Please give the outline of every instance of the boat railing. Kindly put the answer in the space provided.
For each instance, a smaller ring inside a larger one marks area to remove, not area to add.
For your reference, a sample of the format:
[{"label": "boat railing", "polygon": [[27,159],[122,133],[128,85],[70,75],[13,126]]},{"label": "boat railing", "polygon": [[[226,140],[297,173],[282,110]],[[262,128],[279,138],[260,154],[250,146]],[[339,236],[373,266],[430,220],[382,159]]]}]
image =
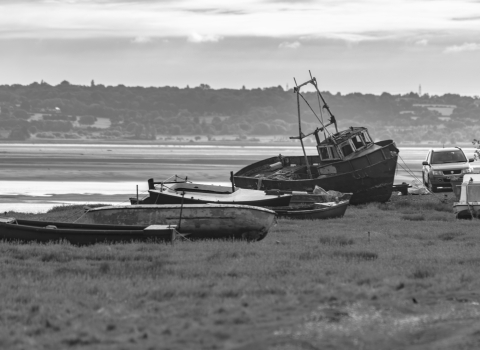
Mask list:
[{"label": "boat railing", "polygon": [[[188,177],[183,178],[175,174],[176,175],[171,176],[165,180],[161,181],[154,181],[154,179],[152,178],[148,179],[148,185],[150,190],[155,189],[155,185],[161,185],[161,188],[163,188],[164,184],[179,183],[184,183],[188,182]],[[174,178],[173,179],[173,180],[170,179]],[[180,179],[180,181],[177,180]]]}]

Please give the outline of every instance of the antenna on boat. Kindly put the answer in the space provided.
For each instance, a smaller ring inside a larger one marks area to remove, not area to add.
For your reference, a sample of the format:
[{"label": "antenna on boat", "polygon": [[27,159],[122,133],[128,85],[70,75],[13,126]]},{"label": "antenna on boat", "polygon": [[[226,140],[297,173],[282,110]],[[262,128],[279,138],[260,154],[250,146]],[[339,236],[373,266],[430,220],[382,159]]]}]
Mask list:
[{"label": "antenna on boat", "polygon": [[[300,93],[300,88],[297,83],[295,77],[294,80],[296,86],[294,89],[295,94],[296,92],[297,98],[298,122],[299,130],[299,134],[298,138],[300,141],[304,155],[308,174],[310,179],[313,179],[309,164],[304,145],[303,140],[306,136],[303,133],[301,129],[301,125],[300,106],[300,99],[299,101]],[[297,137],[290,137],[290,139],[297,139]]]}]

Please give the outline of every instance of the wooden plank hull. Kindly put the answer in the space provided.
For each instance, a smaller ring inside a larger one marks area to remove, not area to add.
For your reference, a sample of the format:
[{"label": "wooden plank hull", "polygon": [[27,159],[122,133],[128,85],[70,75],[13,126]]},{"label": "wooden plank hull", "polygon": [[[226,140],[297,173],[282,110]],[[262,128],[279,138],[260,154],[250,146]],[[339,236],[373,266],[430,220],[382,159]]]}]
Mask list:
[{"label": "wooden plank hull", "polygon": [[165,225],[178,225],[178,232],[188,234],[188,239],[234,239],[261,240],[266,236],[269,230],[276,222],[276,215],[274,211],[258,207],[238,205],[208,204],[202,205],[188,204],[186,205],[135,205],[102,207],[89,210],[79,221],[83,223],[101,224],[144,225],[160,224]]},{"label": "wooden plank hull", "polygon": [[[317,174],[312,180],[303,174],[299,173],[296,179],[281,179],[269,177],[262,178],[256,177],[256,169],[261,169],[279,162],[279,157],[273,157],[250,165],[237,172],[234,176],[235,186],[242,188],[269,190],[300,191],[313,191],[316,185],[326,190],[333,190],[345,193],[353,193],[350,204],[358,204],[370,202],[387,202],[391,196],[398,156],[398,150],[393,141],[383,141],[377,143],[374,151],[347,161],[341,161],[329,164],[337,172],[324,175]],[[290,158],[289,162],[298,165],[306,165],[302,157],[283,157]],[[319,156],[308,156],[310,165],[319,162]]]},{"label": "wooden plank hull", "polygon": [[15,220],[15,223],[0,222],[0,240],[47,243],[48,242],[63,241],[67,241],[75,245],[88,245],[98,243],[116,243],[138,241],[158,242],[173,241],[176,236],[176,227],[152,230],[146,230],[146,226],[128,226],[94,225],[56,222],[48,222],[25,220]]},{"label": "wooden plank hull", "polygon": [[303,209],[292,208],[288,209],[276,210],[278,216],[282,218],[297,219],[308,220],[327,219],[338,218],[343,217],[345,213],[349,203],[348,199],[347,201],[342,201],[333,205],[324,207],[323,208]]}]

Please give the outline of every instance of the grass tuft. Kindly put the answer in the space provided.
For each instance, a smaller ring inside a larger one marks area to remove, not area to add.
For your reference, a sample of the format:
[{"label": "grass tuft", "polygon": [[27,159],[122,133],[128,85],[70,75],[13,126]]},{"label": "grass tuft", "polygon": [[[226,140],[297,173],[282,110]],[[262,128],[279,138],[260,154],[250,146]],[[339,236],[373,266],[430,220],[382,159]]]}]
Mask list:
[{"label": "grass tuft", "polygon": [[415,279],[424,279],[433,277],[435,274],[435,273],[431,268],[425,267],[418,267],[413,270],[411,277]]},{"label": "grass tuft", "polygon": [[444,241],[448,241],[452,240],[456,238],[464,235],[464,233],[458,232],[446,232],[439,235],[438,236],[439,239]]},{"label": "grass tuft", "polygon": [[334,253],[333,251],[333,256],[347,259],[347,261],[353,260],[357,260],[372,261],[377,259],[378,258],[378,254],[374,252],[366,251],[335,251]]},{"label": "grass tuft", "polygon": [[298,255],[298,259],[302,261],[316,260],[321,258],[324,254],[324,253],[318,250],[310,250],[312,251],[307,251],[303,252]]},{"label": "grass tuft", "polygon": [[415,221],[423,221],[425,220],[425,216],[422,214],[409,214],[407,215],[402,215],[401,218],[402,220]]},{"label": "grass tuft", "polygon": [[110,269],[110,264],[107,262],[102,262],[99,267],[98,269],[100,273],[105,274],[109,272],[110,272],[111,268]]},{"label": "grass tuft", "polygon": [[324,245],[337,245],[342,246],[353,245],[355,241],[351,238],[347,238],[344,236],[338,235],[340,236],[335,235],[333,236],[320,236],[318,242]]},{"label": "grass tuft", "polygon": [[68,255],[63,252],[57,252],[59,251],[55,252],[50,252],[42,255],[40,259],[43,262],[61,262],[63,263],[68,262],[72,260],[72,257]]}]

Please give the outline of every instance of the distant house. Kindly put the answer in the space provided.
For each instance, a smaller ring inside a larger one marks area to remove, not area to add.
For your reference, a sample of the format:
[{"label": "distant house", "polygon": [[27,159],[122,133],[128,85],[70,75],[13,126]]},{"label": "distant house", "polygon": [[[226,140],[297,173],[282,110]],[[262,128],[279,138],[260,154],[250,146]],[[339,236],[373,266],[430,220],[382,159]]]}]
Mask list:
[{"label": "distant house", "polygon": [[48,113],[53,114],[53,113],[57,114],[61,113],[61,109],[59,107],[56,107],[52,108],[43,108],[39,109],[39,112],[42,113]]},{"label": "distant house", "polygon": [[422,107],[426,108],[431,111],[436,111],[442,115],[443,116],[447,117],[451,115],[453,111],[458,106],[454,105],[436,104],[414,104],[411,106],[416,107]]}]

